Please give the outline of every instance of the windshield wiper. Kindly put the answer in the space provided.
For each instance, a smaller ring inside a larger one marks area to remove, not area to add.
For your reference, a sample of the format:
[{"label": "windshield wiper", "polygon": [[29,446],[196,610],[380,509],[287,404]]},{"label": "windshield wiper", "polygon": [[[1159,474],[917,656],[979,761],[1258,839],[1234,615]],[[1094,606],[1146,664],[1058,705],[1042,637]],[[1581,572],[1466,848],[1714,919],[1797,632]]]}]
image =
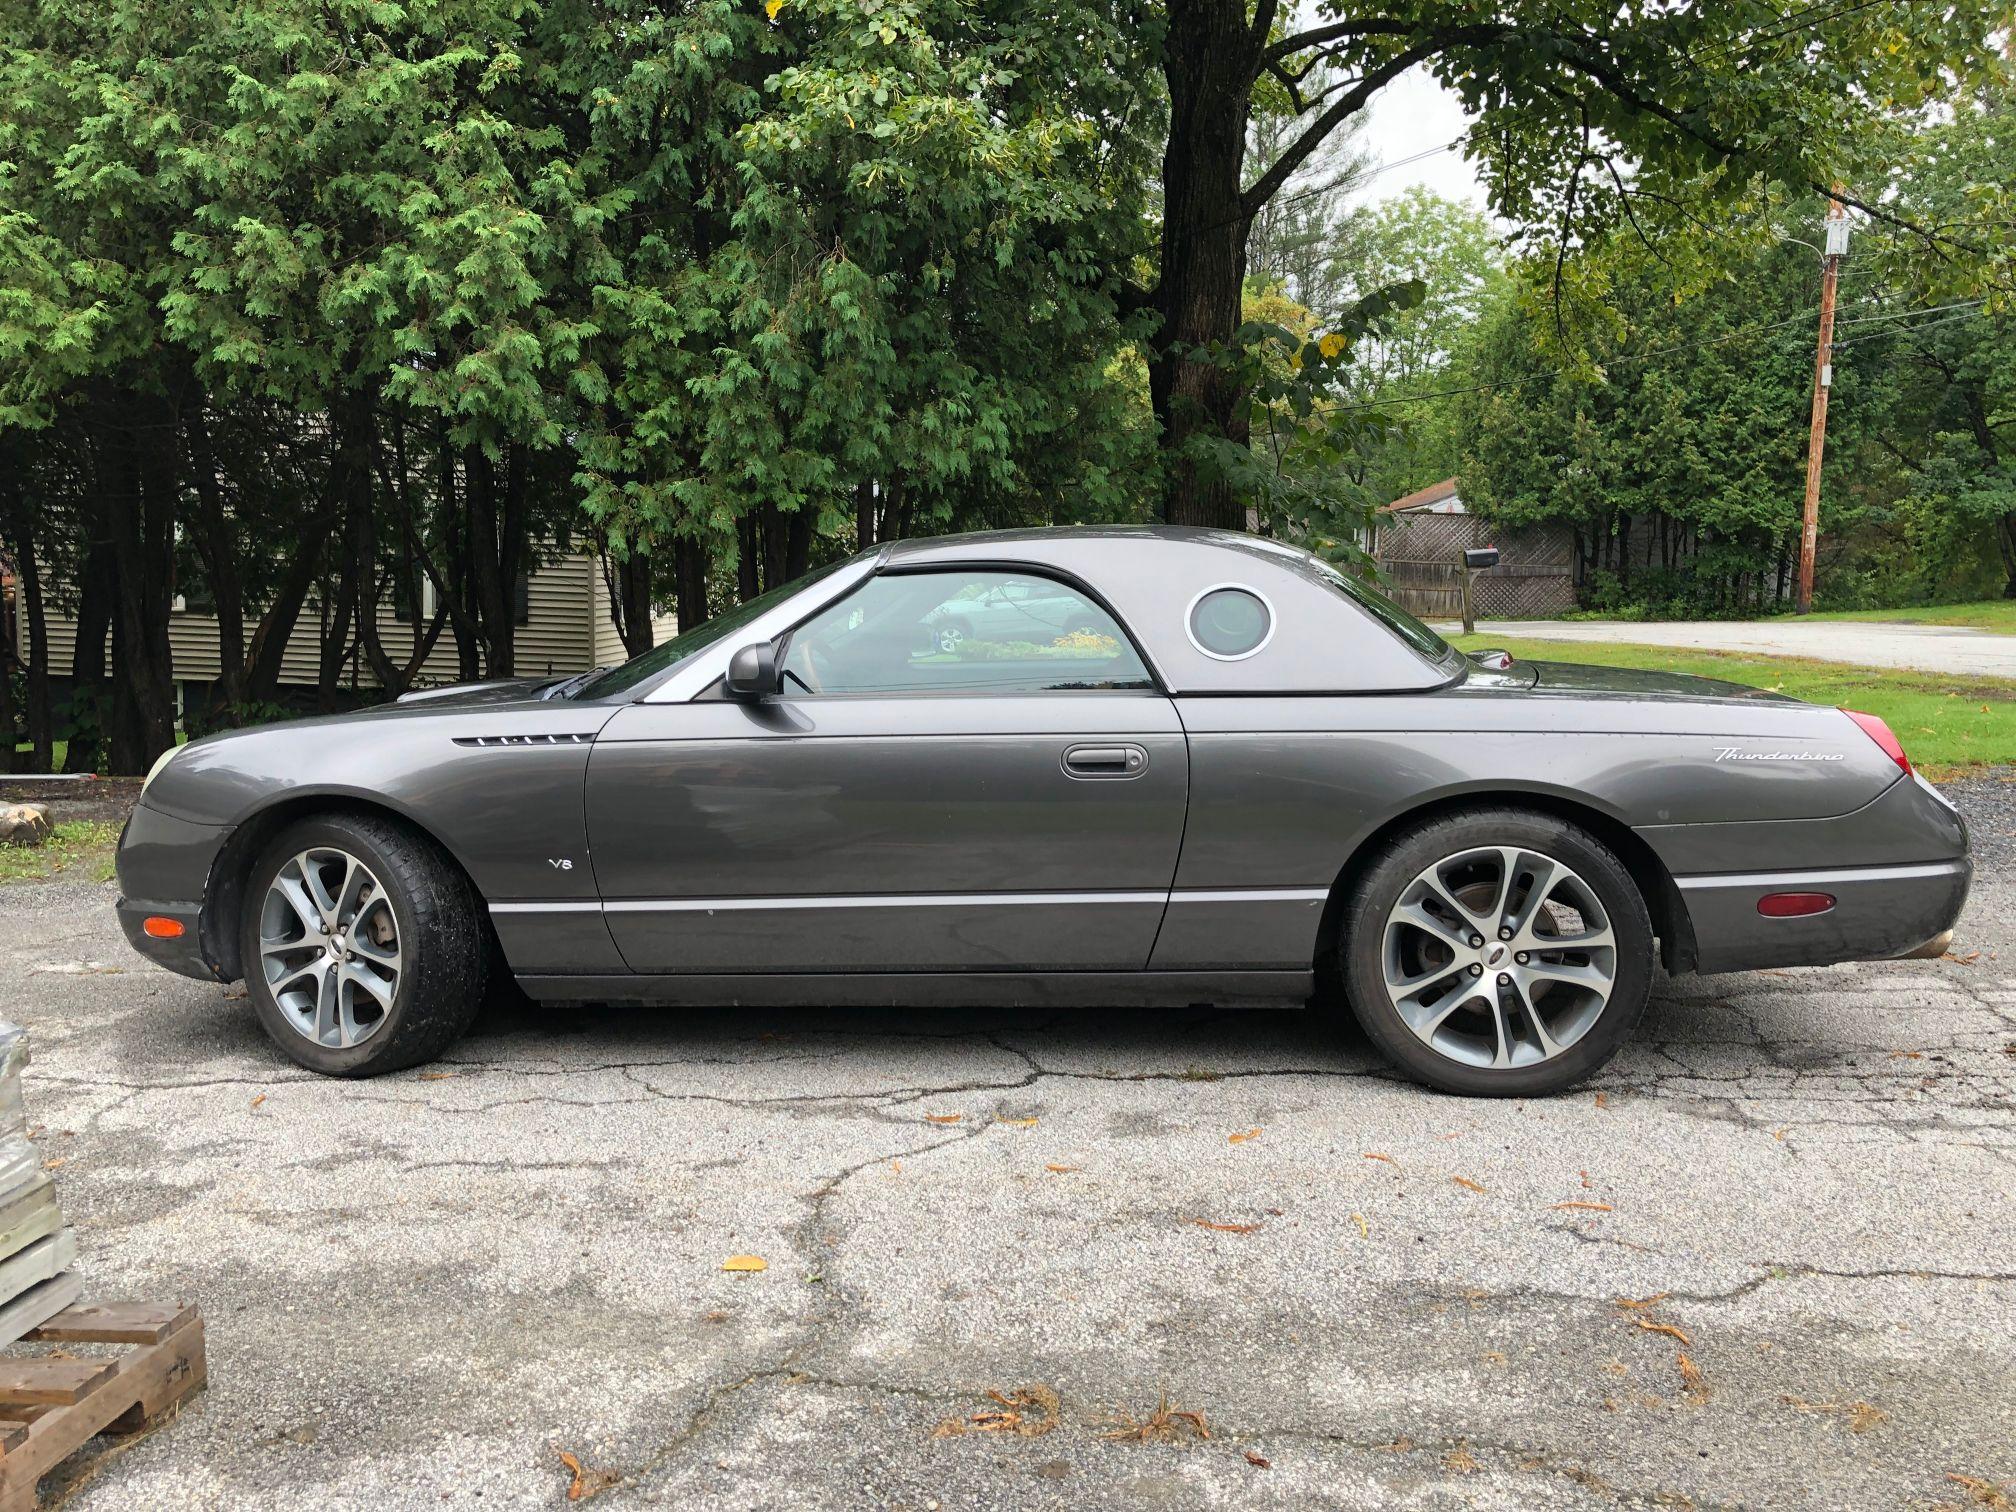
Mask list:
[{"label": "windshield wiper", "polygon": [[542,701],[570,696],[576,691],[597,676],[610,669],[605,666],[599,666],[555,683],[539,695]]}]

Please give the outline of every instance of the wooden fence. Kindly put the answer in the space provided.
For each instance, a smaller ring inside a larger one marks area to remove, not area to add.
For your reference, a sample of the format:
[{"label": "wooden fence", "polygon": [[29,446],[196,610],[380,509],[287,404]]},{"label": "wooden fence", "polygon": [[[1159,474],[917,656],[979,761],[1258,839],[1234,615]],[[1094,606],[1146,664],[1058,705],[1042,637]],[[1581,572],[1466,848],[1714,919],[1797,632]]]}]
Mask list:
[{"label": "wooden fence", "polygon": [[1469,548],[1496,545],[1501,551],[1500,565],[1472,576],[1473,609],[1477,618],[1546,618],[1575,608],[1572,532],[1560,525],[1500,528],[1472,516],[1424,512],[1381,518],[1373,552],[1385,579],[1385,588],[1402,607],[1426,619],[1460,618],[1462,553]]}]

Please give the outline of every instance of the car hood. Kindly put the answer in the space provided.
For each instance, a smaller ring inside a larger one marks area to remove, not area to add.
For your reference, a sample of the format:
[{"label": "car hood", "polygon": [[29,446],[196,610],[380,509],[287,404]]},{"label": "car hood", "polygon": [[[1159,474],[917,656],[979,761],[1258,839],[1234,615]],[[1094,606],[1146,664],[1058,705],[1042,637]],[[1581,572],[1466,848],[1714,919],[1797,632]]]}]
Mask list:
[{"label": "car hood", "polygon": [[562,679],[549,677],[498,679],[415,690],[404,694],[394,701],[397,706],[426,705],[430,707],[469,706],[522,701],[533,697],[538,690]]}]

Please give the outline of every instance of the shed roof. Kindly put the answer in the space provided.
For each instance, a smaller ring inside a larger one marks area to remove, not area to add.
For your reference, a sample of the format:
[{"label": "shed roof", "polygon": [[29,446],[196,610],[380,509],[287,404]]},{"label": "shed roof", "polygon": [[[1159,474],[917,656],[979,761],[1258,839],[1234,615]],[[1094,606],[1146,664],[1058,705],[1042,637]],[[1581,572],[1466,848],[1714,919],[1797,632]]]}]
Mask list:
[{"label": "shed roof", "polygon": [[1379,508],[1378,513],[1397,513],[1439,504],[1457,497],[1458,485],[1455,477],[1450,477],[1412,492]]}]

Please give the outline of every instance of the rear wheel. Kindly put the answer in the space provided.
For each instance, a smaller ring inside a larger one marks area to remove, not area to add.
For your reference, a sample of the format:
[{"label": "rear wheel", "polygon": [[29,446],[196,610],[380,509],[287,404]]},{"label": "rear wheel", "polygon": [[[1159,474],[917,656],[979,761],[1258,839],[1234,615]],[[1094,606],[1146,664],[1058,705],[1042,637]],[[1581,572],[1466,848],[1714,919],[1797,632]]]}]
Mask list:
[{"label": "rear wheel", "polygon": [[434,844],[389,820],[363,815],[327,815],[296,822],[276,838],[256,862],[247,890],[240,945],[249,995],[268,1034],[287,1055],[308,1068],[328,1075],[365,1077],[431,1060],[467,1028],[483,998],[489,946],[481,926],[478,899],[460,871]]},{"label": "rear wheel", "polygon": [[1360,878],[1351,901],[1341,964],[1355,1014],[1381,1052],[1412,1078],[1444,1090],[1475,1095],[1535,1096],[1570,1088],[1607,1062],[1637,1027],[1649,993],[1655,947],[1651,920],[1635,883],[1612,852],[1580,826],[1537,812],[1495,808],[1461,812],[1429,822],[1387,844]]}]

